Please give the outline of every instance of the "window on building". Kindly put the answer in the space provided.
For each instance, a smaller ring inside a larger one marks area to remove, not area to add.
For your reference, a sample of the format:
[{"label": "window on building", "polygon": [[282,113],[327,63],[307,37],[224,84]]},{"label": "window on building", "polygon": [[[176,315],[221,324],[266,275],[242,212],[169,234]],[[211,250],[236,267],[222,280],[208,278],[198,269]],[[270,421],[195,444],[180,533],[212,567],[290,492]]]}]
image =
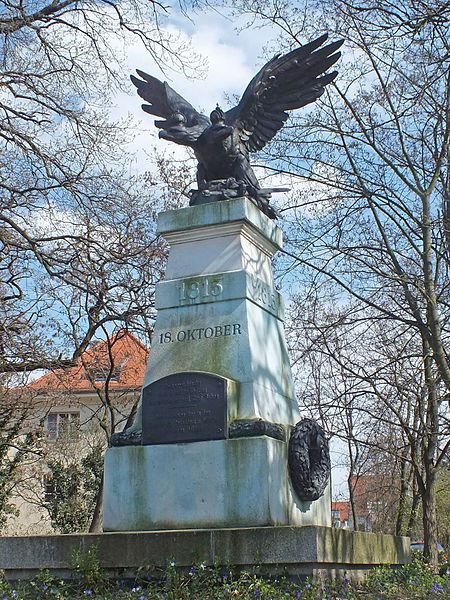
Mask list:
[{"label": "window on building", "polygon": [[80,418],[79,412],[57,412],[48,414],[46,421],[47,439],[54,440],[60,439],[62,438],[72,440],[78,439],[79,432]]},{"label": "window on building", "polygon": [[43,477],[43,484],[44,502],[46,503],[50,503],[53,501],[54,497],[54,484],[52,476],[49,474],[45,474]]},{"label": "window on building", "polygon": [[369,516],[358,516],[357,519],[358,526],[358,530],[365,532],[371,532],[372,530],[372,525]]},{"label": "window on building", "polygon": [[109,381],[119,381],[122,368],[119,364],[119,366],[114,366],[112,370],[109,366],[91,367],[88,369],[90,377],[97,382],[106,382],[109,377]]}]

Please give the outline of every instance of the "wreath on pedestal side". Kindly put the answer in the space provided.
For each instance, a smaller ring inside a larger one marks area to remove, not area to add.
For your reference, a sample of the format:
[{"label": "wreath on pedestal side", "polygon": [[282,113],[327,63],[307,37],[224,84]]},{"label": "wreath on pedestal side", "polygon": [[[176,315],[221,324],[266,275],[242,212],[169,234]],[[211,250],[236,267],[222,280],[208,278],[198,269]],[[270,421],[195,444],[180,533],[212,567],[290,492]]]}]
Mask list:
[{"label": "wreath on pedestal side", "polygon": [[291,433],[288,450],[288,462],[289,472],[294,490],[301,500],[316,500],[322,496],[329,481],[331,468],[328,442],[323,428],[313,419],[305,418],[296,424]]}]

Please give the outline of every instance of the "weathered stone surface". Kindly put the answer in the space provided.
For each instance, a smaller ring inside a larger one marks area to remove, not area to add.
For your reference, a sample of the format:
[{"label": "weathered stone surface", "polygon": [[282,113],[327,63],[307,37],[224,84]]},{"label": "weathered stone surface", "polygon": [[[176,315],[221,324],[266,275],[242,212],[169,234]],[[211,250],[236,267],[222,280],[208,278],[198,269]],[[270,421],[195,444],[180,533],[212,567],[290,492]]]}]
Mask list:
[{"label": "weathered stone surface", "polygon": [[299,412],[295,399],[288,355],[284,337],[283,322],[255,304],[244,299],[227,300],[213,303],[181,306],[176,310],[168,309],[158,311],[151,358],[144,382],[144,387],[162,378],[175,373],[198,371],[214,374],[235,381],[239,386],[239,396],[229,409],[229,419],[259,418],[278,423],[293,424],[299,420]]},{"label": "weathered stone surface", "polygon": [[159,310],[172,308],[176,309],[180,306],[184,306],[213,303],[229,300],[247,299],[273,315],[280,320],[284,321],[284,308],[282,298],[278,291],[258,277],[242,270],[219,273],[212,276],[202,275],[172,280],[166,280],[157,284],[156,291],[156,308]]},{"label": "weathered stone surface", "polygon": [[[227,379],[227,424],[237,421],[262,421],[275,424],[275,428],[286,431],[299,420],[284,332],[282,300],[273,285],[271,258],[282,242],[281,230],[248,200],[240,198],[160,214],[158,230],[169,241],[170,251],[165,281],[158,286],[156,302],[158,309],[150,359],[144,382],[144,390],[167,377],[199,372]],[[141,447],[116,447],[108,450],[105,465],[104,525],[107,530],[125,530],[212,527],[331,524],[329,486],[324,497],[317,503],[301,502],[293,491],[287,472],[286,442],[264,436],[173,444],[159,444]],[[132,431],[142,431],[142,409],[138,409]],[[146,422],[152,418],[149,410]]]},{"label": "weathered stone surface", "polygon": [[[240,198],[228,201],[162,213],[159,218],[159,230],[171,243],[165,281],[158,286],[156,300],[158,311],[155,327],[151,358],[145,378],[144,387],[166,376],[187,371],[198,371],[217,375],[235,382],[237,389],[234,399],[229,402],[228,422],[238,419],[259,419],[292,426],[300,417],[294,393],[289,359],[284,335],[282,298],[273,286],[271,256],[282,244],[282,231],[247,199]],[[132,430],[142,430],[142,413],[139,407]],[[205,240],[211,245],[203,247]]]},{"label": "weathered stone surface", "polygon": [[330,498],[329,491],[317,502],[301,502],[292,490],[287,471],[287,443],[266,437],[219,440],[182,444],[135,446],[107,449],[105,460],[104,529],[108,531],[144,530],[250,526],[331,524]]},{"label": "weathered stone surface", "polygon": [[165,566],[169,560],[174,559],[178,567],[188,567],[203,561],[207,564],[229,564],[248,569],[254,566],[266,567],[272,573],[286,571],[291,574],[315,574],[319,566],[321,570],[349,575],[352,570],[364,570],[380,564],[403,564],[409,561],[409,538],[349,531],[324,527],[280,527],[151,532],[89,534],[0,538],[0,567],[9,579],[26,579],[32,577],[37,570],[48,569],[59,575],[69,574],[74,550],[86,551],[89,546],[96,545],[100,562],[105,569],[112,571],[120,569],[132,570],[142,566]]},{"label": "weathered stone surface", "polygon": [[[171,245],[165,280],[158,286],[156,300],[158,308],[151,356],[144,382],[144,387],[172,374],[195,371],[213,374],[234,382],[237,387],[236,396],[229,402],[228,422],[238,419],[259,419],[292,426],[300,417],[295,397],[283,326],[283,308],[281,298],[273,286],[271,256],[282,244],[282,231],[245,197],[232,200],[160,213],[158,231],[166,237]],[[142,430],[142,412],[139,407],[132,429]]]},{"label": "weathered stone surface", "polygon": [[282,248],[282,231],[273,221],[269,219],[247,198],[237,198],[214,203],[161,212],[158,217],[158,233],[164,236],[173,232],[196,229],[200,226],[209,227],[226,223],[239,222],[245,222],[269,239],[278,248]]},{"label": "weathered stone surface", "polygon": [[165,278],[174,279],[243,270],[254,275],[269,285],[273,286],[271,259],[274,253],[282,246],[282,232],[273,222],[260,212],[248,199],[239,198],[233,200],[161,213],[158,220],[158,231],[169,241],[170,251]]}]

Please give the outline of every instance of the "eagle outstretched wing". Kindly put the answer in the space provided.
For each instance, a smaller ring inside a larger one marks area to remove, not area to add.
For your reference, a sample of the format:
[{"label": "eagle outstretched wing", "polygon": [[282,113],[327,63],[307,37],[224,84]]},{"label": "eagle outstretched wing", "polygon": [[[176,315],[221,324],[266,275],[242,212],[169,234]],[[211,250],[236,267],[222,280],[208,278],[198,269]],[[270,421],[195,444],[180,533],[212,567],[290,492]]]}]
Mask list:
[{"label": "eagle outstretched wing", "polygon": [[241,141],[249,152],[261,150],[274,136],[288,118],[287,111],[299,108],[313,102],[323,94],[326,85],[336,78],[337,70],[327,74],[324,73],[340,58],[341,53],[337,51],[344,41],[341,40],[320,48],[329,36],[325,34],[313,41],[298,48],[283,56],[277,55],[264,66],[249,83],[238,105],[225,113],[225,122],[238,130]]},{"label": "eagle outstretched wing", "polygon": [[207,117],[195,110],[193,106],[169,86],[167,82],[162,82],[156,78],[140,70],[135,70],[141,79],[131,75],[131,80],[136,87],[138,94],[149,104],[143,104],[142,109],[147,113],[166,119],[162,121],[155,121],[155,126],[163,130],[159,136],[181,144],[192,144],[211,123]]}]

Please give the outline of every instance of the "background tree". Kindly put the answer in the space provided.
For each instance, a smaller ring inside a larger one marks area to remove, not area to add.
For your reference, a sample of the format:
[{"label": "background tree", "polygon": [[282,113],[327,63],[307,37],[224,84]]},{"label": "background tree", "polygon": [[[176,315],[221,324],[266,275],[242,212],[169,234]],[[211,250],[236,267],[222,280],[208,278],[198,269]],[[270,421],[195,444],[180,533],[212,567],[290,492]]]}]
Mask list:
[{"label": "background tree", "polygon": [[437,506],[439,538],[444,548],[448,549],[450,545],[450,464],[447,460],[443,465],[438,475],[437,492]]},{"label": "background tree", "polygon": [[49,468],[46,491],[45,506],[48,511],[53,527],[61,533],[73,533],[88,529],[94,512],[103,471],[103,447],[95,446],[90,452],[79,461],[72,459],[68,461],[53,460],[48,463]]},{"label": "background tree", "polygon": [[27,482],[34,467],[41,459],[41,428],[35,419],[36,399],[36,394],[31,394],[20,387],[20,381],[16,376],[13,380],[10,376],[2,375],[0,381],[0,497],[0,530],[4,527],[9,517],[17,514],[17,506],[11,501],[13,496],[21,486]]},{"label": "background tree", "polygon": [[[298,362],[297,376],[302,405],[321,418],[330,433],[347,445],[349,494],[353,515],[353,522],[357,523],[361,498],[355,502],[354,494],[360,477],[367,492],[367,499],[371,502],[375,528],[401,535],[418,535],[423,529],[417,525],[419,495],[417,486],[426,487],[423,458],[431,433],[426,411],[426,387],[424,383],[421,347],[417,348],[415,339],[411,332],[398,327],[387,326],[383,320],[371,319],[365,310],[355,313],[354,307],[320,305],[315,301],[311,307],[304,301],[293,303],[290,321],[290,346]],[[439,474],[445,461],[448,436],[448,418],[442,409],[438,416],[439,432],[434,463]],[[370,481],[375,482],[371,492]]]},{"label": "background tree", "polygon": [[[236,2],[237,10],[250,14],[257,24],[276,24],[282,35],[277,47],[287,48],[315,37],[318,27],[346,40],[335,86],[309,112],[297,113],[265,155],[268,164],[308,182],[286,207],[289,264],[287,270],[305,296],[325,299],[336,307],[345,306],[345,316],[337,316],[352,332],[357,322],[369,334],[382,322],[384,330],[411,339],[405,350],[413,355],[412,367],[420,370],[421,394],[413,400],[423,438],[411,463],[421,498],[426,557],[437,562],[436,481],[438,470],[448,452],[448,413],[443,415],[450,390],[449,341],[449,266],[445,219],[448,194],[449,114],[449,28],[448,9],[443,3],[381,2],[358,3],[335,0],[322,3]],[[405,417],[382,377],[387,364],[383,357],[377,372],[368,364],[358,364],[359,372],[348,361],[344,368],[366,387],[366,414],[371,416],[373,428],[383,414],[380,409],[389,406],[389,422],[394,415],[404,435],[410,428],[403,425]],[[390,361],[403,358],[401,354],[395,354]],[[327,324],[320,323],[319,334]],[[373,355],[365,353],[368,362]]]},{"label": "background tree", "polygon": [[[127,258],[137,261],[148,244],[146,274],[155,260],[159,270],[160,253],[158,249],[152,254],[152,221],[145,222],[157,207],[156,198],[142,182],[130,179],[130,160],[125,143],[130,139],[124,123],[110,123],[105,116],[113,94],[129,80],[123,68],[124,53],[119,51],[120,45],[137,39],[161,67],[175,67],[193,74],[201,63],[183,42],[167,33],[162,24],[168,9],[156,2],[122,1],[117,3],[73,1],[42,3],[31,1],[18,4],[3,0],[0,4],[0,56],[2,63],[0,78],[0,229],[2,285],[1,293],[0,368],[2,372],[26,371],[59,364],[62,358],[71,361],[81,354],[100,326],[109,320],[127,321],[130,313],[129,305],[138,292],[120,283],[105,289],[101,282],[105,277],[98,260],[110,239],[105,262],[120,264],[123,275]],[[84,319],[78,318],[76,336],[64,336],[64,320],[58,317],[61,299],[66,306],[73,295],[72,302],[84,311]],[[133,270],[132,281],[135,285],[140,277]],[[129,248],[132,234],[135,248]]]}]

